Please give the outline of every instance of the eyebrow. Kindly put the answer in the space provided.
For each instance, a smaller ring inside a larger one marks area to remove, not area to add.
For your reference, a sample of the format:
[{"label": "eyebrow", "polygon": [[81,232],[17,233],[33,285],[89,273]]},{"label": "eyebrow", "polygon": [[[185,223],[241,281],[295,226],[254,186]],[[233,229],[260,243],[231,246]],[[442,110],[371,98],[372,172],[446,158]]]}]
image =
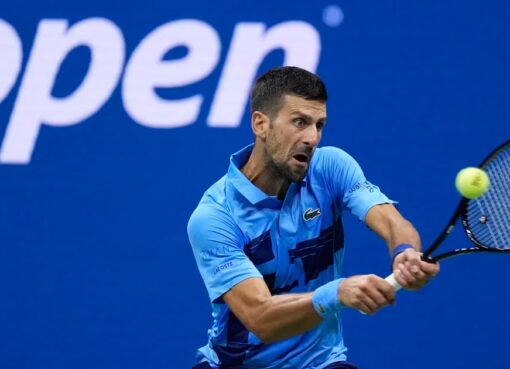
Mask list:
[{"label": "eyebrow", "polygon": [[[291,111],[291,115],[298,115],[304,118],[309,122],[313,121],[313,118],[309,115],[298,110],[293,110],[295,111]],[[320,118],[317,122],[321,122],[321,123],[325,124],[327,120],[327,117],[322,117],[324,118]]]}]

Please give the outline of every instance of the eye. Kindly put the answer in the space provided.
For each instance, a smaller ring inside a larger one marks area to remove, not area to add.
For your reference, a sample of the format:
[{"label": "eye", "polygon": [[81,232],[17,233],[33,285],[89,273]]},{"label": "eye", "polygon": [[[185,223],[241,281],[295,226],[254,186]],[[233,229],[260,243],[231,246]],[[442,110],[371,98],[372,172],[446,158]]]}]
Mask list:
[{"label": "eye", "polygon": [[293,123],[298,127],[302,127],[306,125],[306,121],[302,118],[297,118],[293,120]]},{"label": "eye", "polygon": [[322,131],[325,125],[325,123],[323,122],[319,122],[316,124],[317,130]]}]

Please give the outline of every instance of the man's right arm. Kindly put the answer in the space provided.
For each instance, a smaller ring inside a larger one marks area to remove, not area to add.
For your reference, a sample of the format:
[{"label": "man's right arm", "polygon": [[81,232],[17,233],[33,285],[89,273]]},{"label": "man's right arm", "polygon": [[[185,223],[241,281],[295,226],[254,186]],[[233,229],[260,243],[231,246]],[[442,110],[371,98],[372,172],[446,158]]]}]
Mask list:
[{"label": "man's right arm", "polygon": [[312,302],[312,293],[279,295],[273,296],[259,271],[244,252],[244,245],[247,241],[229,213],[220,207],[213,204],[200,205],[192,215],[188,224],[188,233],[198,267],[208,291],[210,300],[214,302],[222,299],[248,330],[252,332],[264,342],[272,342],[299,334],[312,328],[321,321],[321,317],[315,312]]},{"label": "man's right arm", "polygon": [[[270,291],[260,273],[244,252],[243,246],[246,241],[228,213],[221,210],[205,207],[197,210],[192,216],[188,225],[188,232],[198,266],[212,301],[223,300],[244,326],[264,342],[272,342],[304,333],[319,324],[323,318],[314,307],[314,292],[302,293],[292,293],[272,296]],[[355,276],[344,280],[327,291],[331,301],[371,314],[393,301],[394,293],[393,288],[381,278],[374,276]]]},{"label": "man's right arm", "polygon": [[312,302],[313,293],[292,293],[272,296],[264,280],[260,278],[250,278],[239,283],[223,295],[223,300],[240,321],[263,342],[268,343],[298,335],[311,329],[320,323],[322,319],[314,309]]},{"label": "man's right arm", "polygon": [[[223,299],[228,305],[231,310],[246,327],[264,342],[269,343],[301,334],[311,329],[321,322],[322,318],[315,310],[312,302],[313,292],[295,294],[295,293],[271,296],[269,289],[263,280],[259,278],[250,278],[238,284],[223,295]],[[381,278],[374,275],[362,275],[344,279],[339,285],[336,296],[342,305],[354,308],[368,314],[372,314],[388,304],[393,304],[395,293],[393,288]]]}]

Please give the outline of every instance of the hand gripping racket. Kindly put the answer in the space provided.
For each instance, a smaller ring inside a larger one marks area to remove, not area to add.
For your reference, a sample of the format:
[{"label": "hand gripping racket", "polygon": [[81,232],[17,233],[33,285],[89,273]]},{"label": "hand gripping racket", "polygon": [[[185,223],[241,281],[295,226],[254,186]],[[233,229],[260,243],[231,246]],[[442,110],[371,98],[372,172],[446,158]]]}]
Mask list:
[{"label": "hand gripping racket", "polygon": [[[427,250],[423,253],[422,260],[434,262],[455,256],[472,253],[487,252],[501,253],[510,252],[510,139],[496,149],[478,166],[486,172],[490,180],[490,188],[484,195],[472,200],[463,197],[445,228]],[[461,219],[466,235],[473,244],[471,247],[454,249],[435,256],[431,255],[452,231],[459,218]],[[385,278],[397,291],[402,288],[397,282],[393,274]]]}]

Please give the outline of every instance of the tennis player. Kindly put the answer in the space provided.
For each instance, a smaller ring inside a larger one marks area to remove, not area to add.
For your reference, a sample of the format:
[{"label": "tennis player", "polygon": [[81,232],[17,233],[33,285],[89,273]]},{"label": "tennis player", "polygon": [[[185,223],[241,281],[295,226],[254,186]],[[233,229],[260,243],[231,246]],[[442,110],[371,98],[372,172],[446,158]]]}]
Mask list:
[{"label": "tennis player", "polygon": [[366,179],[358,163],[343,150],[333,147],[318,147],[326,121],[327,92],[324,83],[315,75],[295,66],[272,69],[257,80],[251,93],[251,125],[256,141],[232,155],[227,173],[207,190],[189,220],[188,233],[198,267],[207,289],[212,306],[213,323],[207,344],[198,350],[196,368],[303,368],[312,369],[357,368],[347,361],[341,325],[342,309],[353,308],[370,315],[395,302],[395,291],[385,280],[374,275],[363,275],[341,278],[344,247],[342,213],[347,210],[383,238],[388,246],[397,283],[410,290],[420,289],[439,271],[439,266],[420,261],[420,237],[412,225],[400,215],[390,199]]}]

